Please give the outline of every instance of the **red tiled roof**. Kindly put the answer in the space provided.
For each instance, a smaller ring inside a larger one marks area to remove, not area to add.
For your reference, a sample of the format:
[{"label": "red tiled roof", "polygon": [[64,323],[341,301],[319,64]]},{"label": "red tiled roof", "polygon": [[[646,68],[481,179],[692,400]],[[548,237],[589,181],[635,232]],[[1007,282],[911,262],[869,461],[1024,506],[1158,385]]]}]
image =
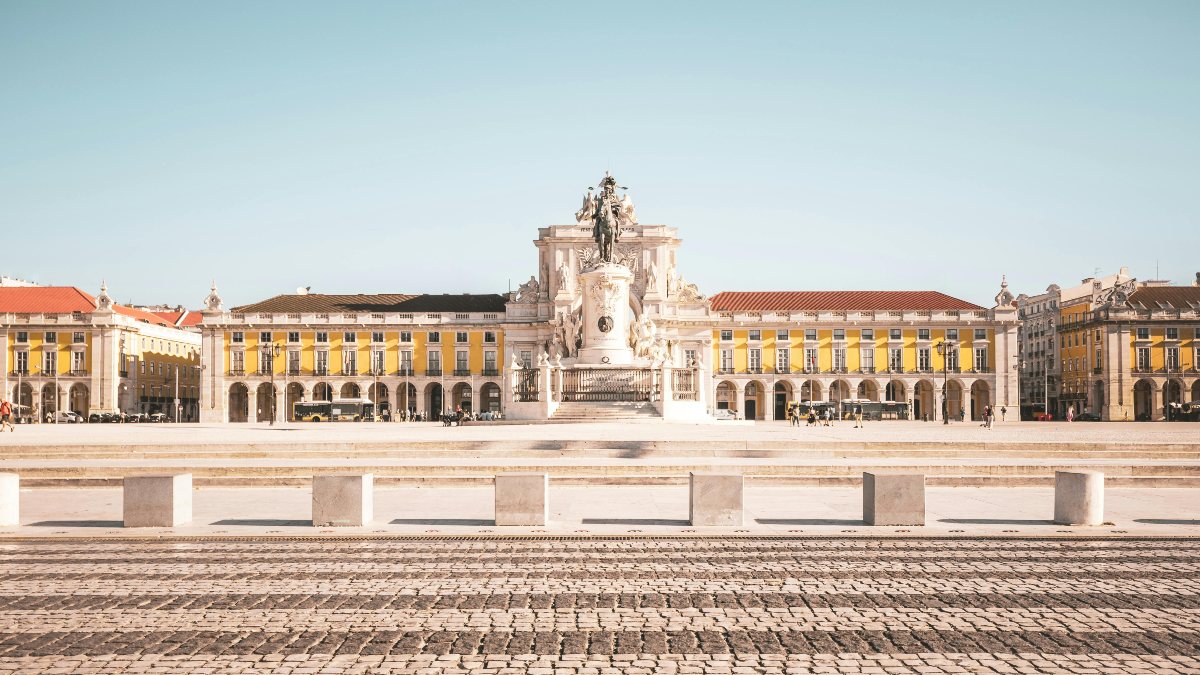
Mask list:
[{"label": "red tiled roof", "polygon": [[156,311],[152,313],[173,325],[180,328],[191,327],[199,325],[202,319],[202,315],[197,311],[187,310],[181,311],[170,311],[168,312]]},{"label": "red tiled roof", "polygon": [[1140,306],[1152,309],[1156,309],[1167,306],[1179,309],[1187,309],[1194,305],[1200,304],[1200,287],[1188,286],[1153,286],[1140,288],[1129,296],[1128,304],[1132,306]]},{"label": "red tiled roof", "polygon": [[[47,287],[0,287],[0,312],[21,313],[65,314],[77,312],[89,313],[96,309],[95,297],[75,287],[45,286]],[[149,312],[114,304],[114,312],[142,321],[158,325],[169,326],[173,325],[161,317]]]},{"label": "red tiled roof", "polygon": [[733,292],[725,291],[711,297],[711,305],[715,311],[875,311],[922,310],[977,310],[985,308],[935,291],[804,291],[782,292]]}]

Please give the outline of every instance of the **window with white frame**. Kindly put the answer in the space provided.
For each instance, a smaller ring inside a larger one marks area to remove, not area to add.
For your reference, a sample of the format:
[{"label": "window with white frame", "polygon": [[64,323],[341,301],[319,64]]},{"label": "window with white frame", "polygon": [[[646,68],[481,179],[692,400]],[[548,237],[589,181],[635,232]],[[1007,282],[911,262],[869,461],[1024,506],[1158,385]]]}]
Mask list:
[{"label": "window with white frame", "polygon": [[533,367],[532,355],[532,351],[528,350],[521,350],[519,359],[523,367]]},{"label": "window with white frame", "polygon": [[371,357],[371,369],[374,373],[381,374],[385,374],[385,351],[381,349],[372,350]]},{"label": "window with white frame", "polygon": [[751,341],[761,341],[761,330],[753,329],[748,331],[748,339]]},{"label": "window with white frame", "polygon": [[429,370],[431,374],[438,374],[441,369],[441,353],[437,350],[428,351],[428,357],[427,361]]},{"label": "window with white frame", "polygon": [[484,370],[484,374],[493,374],[497,372],[496,359],[498,353],[494,350],[485,350],[483,354],[484,358],[483,366]]},{"label": "window with white frame", "polygon": [[959,349],[952,347],[946,351],[945,357],[946,368],[951,371],[955,371],[959,370]]},{"label": "window with white frame", "polygon": [[931,357],[931,349],[927,347],[918,348],[918,370],[921,372],[928,372],[932,370]]},{"label": "window with white frame", "polygon": [[494,344],[497,342],[496,331],[485,331],[483,340],[485,344]]},{"label": "window with white frame", "polygon": [[697,366],[699,365],[698,354],[697,349],[684,349],[684,363],[686,367]]},{"label": "window with white frame", "polygon": [[837,341],[845,341],[845,329],[833,329],[833,339]]},{"label": "window with white frame", "polygon": [[328,332],[320,331],[315,333],[315,343],[322,344],[328,344],[329,342]]},{"label": "window with white frame", "polygon": [[748,367],[751,372],[760,372],[762,365],[761,360],[762,351],[758,348],[752,348],[748,350]]},{"label": "window with white frame", "polygon": [[1179,340],[1179,331],[1178,327],[1167,327],[1165,330],[1165,335],[1166,339],[1171,340]]},{"label": "window with white frame", "polygon": [[355,350],[349,349],[342,352],[343,364],[343,374],[350,375],[357,375],[357,351]]},{"label": "window with white frame", "polygon": [[959,333],[958,329],[952,328],[948,328],[946,331],[946,340],[951,341],[957,341],[959,338]]},{"label": "window with white frame", "polygon": [[84,351],[76,351],[72,353],[72,362],[71,369],[75,372],[80,372],[85,369],[86,355]]},{"label": "window with white frame", "polygon": [[1151,370],[1151,366],[1150,347],[1138,347],[1136,350],[1136,363],[1138,371],[1147,371]]},{"label": "window with white frame", "polygon": [[260,332],[259,341],[262,343],[269,343],[273,341],[273,336],[271,332],[267,331],[263,332]]},{"label": "window with white frame", "polygon": [[1136,335],[1137,339],[1142,340],[1146,340],[1150,338],[1150,329],[1147,327],[1136,327]]},{"label": "window with white frame", "polygon": [[377,344],[381,344],[385,342],[385,336],[384,332],[372,331],[372,342]]},{"label": "window with white frame", "polygon": [[288,351],[287,356],[287,366],[289,374],[294,375],[300,375],[301,354],[300,350],[293,349]]},{"label": "window with white frame", "polygon": [[343,342],[348,343],[357,343],[357,334],[354,332],[344,332],[343,337]]},{"label": "window with white frame", "polygon": [[440,332],[435,331],[427,332],[427,343],[440,343]]},{"label": "window with white frame", "polygon": [[866,341],[874,341],[874,329],[861,329],[860,334],[861,340]]},{"label": "window with white frame", "polygon": [[288,343],[294,344],[298,344],[301,340],[299,331],[289,331],[287,335],[287,339]]},{"label": "window with white frame", "polygon": [[847,366],[847,361],[846,357],[847,351],[845,348],[836,348],[832,350],[833,352],[833,369],[840,372],[846,370]]},{"label": "window with white frame", "polygon": [[468,332],[464,331],[457,331],[455,334],[455,339],[456,343],[461,344],[468,343]]},{"label": "window with white frame", "polygon": [[27,351],[17,351],[15,354],[15,360],[16,372],[24,375],[29,373],[29,355]]},{"label": "window with white frame", "polygon": [[984,347],[974,349],[974,370],[982,372],[987,370],[988,366],[988,349]]},{"label": "window with white frame", "polygon": [[805,333],[804,333],[806,341],[816,341],[818,338],[818,331],[815,329],[805,329]]},{"label": "window with white frame", "polygon": [[805,348],[805,360],[804,367],[806,372],[814,373],[818,371],[819,364],[818,357],[818,348]]},{"label": "window with white frame", "polygon": [[412,343],[412,331],[400,331],[400,342],[405,343]]},{"label": "window with white frame", "polygon": [[720,341],[733,341],[733,331],[730,329],[720,329]]},{"label": "window with white frame", "polygon": [[[244,373],[244,352],[240,350],[230,351],[230,356],[231,370],[234,375],[239,375]],[[145,374],[145,360],[141,364],[141,372]]]},{"label": "window with white frame", "polygon": [[55,344],[57,341],[57,332],[46,332],[44,336],[44,342],[50,344]]},{"label": "window with white frame", "polygon": [[790,350],[786,348],[776,349],[775,356],[775,360],[777,371],[786,373],[790,371]]},{"label": "window with white frame", "polygon": [[74,332],[72,340],[74,344],[82,344],[86,342],[86,337],[84,332]]},{"label": "window with white frame", "polygon": [[231,342],[236,344],[239,343],[244,343],[244,333],[240,331],[234,331],[231,335]]},{"label": "window with white frame", "polygon": [[927,341],[931,339],[930,329],[926,328],[918,328],[918,340]]},{"label": "window with white frame", "polygon": [[888,351],[889,355],[888,368],[892,371],[902,371],[903,367],[903,350],[900,348],[890,348]]},{"label": "window with white frame", "polygon": [[267,374],[273,371],[273,366],[274,354],[267,350],[261,350],[258,352],[259,358],[259,373],[263,374]]},{"label": "window with white frame", "polygon": [[315,351],[315,370],[314,374],[320,376],[326,376],[329,374],[328,359],[329,354],[328,351],[322,350]]},{"label": "window with white frame", "polygon": [[728,348],[720,349],[720,371],[728,373],[733,371],[733,350]]},{"label": "window with white frame", "polygon": [[978,328],[974,330],[974,340],[987,340],[987,330]]},{"label": "window with white frame", "polygon": [[1167,347],[1165,350],[1165,360],[1167,369],[1175,370],[1179,369],[1180,360],[1179,357],[1179,347]]},{"label": "window with white frame", "polygon": [[468,361],[469,363],[469,354],[468,350],[456,350],[456,355],[455,368],[456,374],[462,374],[468,372],[469,368]]},{"label": "window with white frame", "polygon": [[875,349],[871,347],[861,349],[860,357],[862,369],[867,372],[873,372],[875,367],[874,357],[875,353]]},{"label": "window with white frame", "polygon": [[894,328],[889,330],[889,340],[902,340],[902,329]]},{"label": "window with white frame", "polygon": [[52,350],[50,351],[44,351],[43,356],[42,371],[47,374],[53,374],[56,370],[56,360],[57,352]]},{"label": "window with white frame", "polygon": [[413,350],[402,350],[400,353],[400,367],[403,374],[412,374],[413,362]]},{"label": "window with white frame", "polygon": [[785,329],[777,329],[776,332],[776,340],[785,342],[790,341],[789,331]]}]

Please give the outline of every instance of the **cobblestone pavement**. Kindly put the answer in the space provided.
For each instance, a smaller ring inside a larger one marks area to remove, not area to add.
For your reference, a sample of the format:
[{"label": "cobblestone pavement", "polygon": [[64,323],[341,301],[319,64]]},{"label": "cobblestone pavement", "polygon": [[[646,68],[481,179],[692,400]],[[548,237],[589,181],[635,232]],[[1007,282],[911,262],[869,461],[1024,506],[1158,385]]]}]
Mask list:
[{"label": "cobblestone pavement", "polygon": [[920,673],[963,672],[1200,673],[1200,539],[884,539],[751,537],[671,538],[413,538],[380,539],[253,539],[25,540],[0,543],[0,672],[45,673],[650,673]]}]

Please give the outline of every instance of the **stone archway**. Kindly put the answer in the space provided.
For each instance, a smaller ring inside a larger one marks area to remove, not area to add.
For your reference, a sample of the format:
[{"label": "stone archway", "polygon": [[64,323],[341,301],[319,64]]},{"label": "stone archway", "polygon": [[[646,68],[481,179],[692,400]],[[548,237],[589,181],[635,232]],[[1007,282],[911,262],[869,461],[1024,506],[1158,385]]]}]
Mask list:
[{"label": "stone archway", "polygon": [[486,382],[480,386],[480,393],[478,405],[481,412],[501,412],[501,388],[496,382]]},{"label": "stone archway", "polygon": [[303,401],[305,394],[304,388],[302,384],[297,382],[292,382],[287,385],[285,396],[285,408],[283,412],[284,419],[289,420],[294,420],[294,414],[295,404]]},{"label": "stone archway", "polygon": [[452,387],[451,394],[451,399],[452,409],[456,411],[461,408],[465,412],[471,412],[473,409],[473,391],[471,385],[466,382],[459,382]]},{"label": "stone archway", "polygon": [[904,382],[899,380],[890,380],[885,387],[884,400],[895,402],[905,402],[907,395],[907,388]]},{"label": "stone archway", "polygon": [[878,384],[873,380],[867,379],[860,382],[857,389],[856,398],[862,400],[879,401],[879,389]]},{"label": "stone archway", "polygon": [[40,393],[39,414],[44,422],[47,414],[52,414],[58,410],[60,403],[59,398],[56,394],[56,386],[52,383],[47,383],[41,389]]},{"label": "stone archway", "polygon": [[737,407],[737,387],[731,382],[727,380],[719,383],[716,389],[716,409],[721,410],[727,409],[732,410]]},{"label": "stone archway", "polygon": [[800,400],[808,402],[819,401],[823,400],[823,388],[819,381],[810,379],[803,382],[800,387]]},{"label": "stone archway", "polygon": [[71,386],[69,394],[69,409],[81,415],[86,421],[90,411],[90,393],[87,385],[80,383],[76,383]]},{"label": "stone archway", "polygon": [[228,410],[229,422],[234,423],[244,423],[249,421],[249,394],[247,386],[241,382],[236,382],[229,388],[229,405]]},{"label": "stone archway", "polygon": [[751,381],[746,384],[744,392],[745,396],[743,416],[745,420],[754,420],[765,419],[765,404],[766,390],[762,382],[756,381]]},{"label": "stone archway", "polygon": [[361,395],[361,390],[358,384],[353,382],[346,382],[340,387],[339,397],[343,399],[358,399]]},{"label": "stone archway", "polygon": [[787,406],[793,400],[791,384],[785,381],[779,381],[774,384],[772,402],[775,420],[783,420],[787,419]]},{"label": "stone archway", "polygon": [[1165,384],[1163,388],[1163,416],[1165,420],[1172,420],[1179,414],[1180,408],[1175,406],[1180,406],[1183,402],[1182,398],[1183,384],[1181,381],[1174,379],[1169,379]]},{"label": "stone archway", "polygon": [[426,386],[424,396],[426,419],[432,420],[436,420],[440,419],[443,411],[443,389],[441,383],[433,382]]},{"label": "stone archway", "polygon": [[963,386],[960,380],[954,379],[945,384],[946,390],[945,395],[945,399],[943,407],[948,418],[952,420],[958,420],[964,411],[963,404]]},{"label": "stone archway", "polygon": [[940,413],[935,408],[935,388],[932,382],[928,380],[919,380],[914,387],[912,419],[921,420],[935,420]]},{"label": "stone archway", "polygon": [[270,422],[272,418],[272,412],[277,412],[274,406],[278,404],[278,398],[277,393],[274,388],[270,383],[262,383],[257,387],[255,400],[256,414],[255,418],[257,422]]},{"label": "stone archway", "polygon": [[1136,382],[1134,388],[1134,419],[1137,421],[1148,421],[1154,419],[1154,400],[1155,388],[1152,380],[1144,378]]},{"label": "stone archway", "polygon": [[419,407],[418,394],[416,386],[410,383],[401,383],[397,389],[397,410],[402,411],[406,410],[411,414],[416,412]]},{"label": "stone archway", "polygon": [[318,382],[313,386],[312,401],[332,401],[333,397],[333,390],[331,384],[324,382]]},{"label": "stone archway", "polygon": [[986,407],[991,404],[990,392],[990,388],[987,382],[982,380],[977,380],[971,384],[971,405],[970,412],[972,421],[981,421],[983,418],[983,414]]},{"label": "stone archway", "polygon": [[389,396],[390,392],[388,386],[384,383],[372,383],[368,388],[368,397],[377,407],[376,413],[381,415],[386,411],[390,411],[391,405]]}]

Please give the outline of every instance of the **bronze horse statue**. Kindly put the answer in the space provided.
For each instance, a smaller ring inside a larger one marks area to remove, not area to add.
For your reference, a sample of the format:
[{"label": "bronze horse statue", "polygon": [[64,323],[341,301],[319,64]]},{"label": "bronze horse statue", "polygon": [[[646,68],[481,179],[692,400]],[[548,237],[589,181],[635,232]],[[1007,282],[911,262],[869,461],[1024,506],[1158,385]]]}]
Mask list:
[{"label": "bronze horse statue", "polygon": [[600,196],[594,217],[593,236],[597,244],[600,259],[605,262],[612,262],[613,246],[619,237],[619,219],[617,213],[618,205],[613,203],[608,193]]}]

